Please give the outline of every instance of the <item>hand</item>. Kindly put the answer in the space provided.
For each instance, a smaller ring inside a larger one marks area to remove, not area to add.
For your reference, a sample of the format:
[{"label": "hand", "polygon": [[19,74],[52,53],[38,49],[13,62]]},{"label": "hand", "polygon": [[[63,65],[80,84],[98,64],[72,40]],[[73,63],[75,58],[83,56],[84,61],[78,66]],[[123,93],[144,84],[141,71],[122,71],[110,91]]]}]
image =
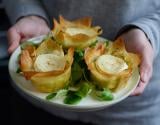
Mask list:
[{"label": "hand", "polygon": [[154,54],[153,53],[153,49],[149,41],[146,36],[142,30],[138,29],[135,28],[126,33],[122,34],[122,38],[124,39],[125,43],[125,44],[127,51],[135,53],[140,54],[141,58],[140,71],[140,81],[137,87],[131,95],[138,95],[142,94],[145,88],[149,82],[150,79],[152,75],[153,63]]},{"label": "hand", "polygon": [[7,33],[9,44],[8,52],[11,53],[17,48],[20,42],[32,37],[34,37],[40,35],[47,34],[49,32],[49,28],[46,22],[41,18],[37,16],[29,16],[25,17],[21,19],[14,25],[8,30],[8,35]]}]

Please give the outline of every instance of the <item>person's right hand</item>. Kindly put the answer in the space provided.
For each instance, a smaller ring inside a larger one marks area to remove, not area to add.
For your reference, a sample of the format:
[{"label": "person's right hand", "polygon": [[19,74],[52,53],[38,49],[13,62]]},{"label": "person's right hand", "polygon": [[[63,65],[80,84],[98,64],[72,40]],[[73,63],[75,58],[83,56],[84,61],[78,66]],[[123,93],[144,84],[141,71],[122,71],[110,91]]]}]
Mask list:
[{"label": "person's right hand", "polygon": [[50,30],[45,20],[37,16],[29,16],[21,18],[18,22],[9,29],[7,34],[8,38],[9,44],[8,52],[11,53],[17,48],[20,42],[30,38],[33,37],[45,34],[47,34],[49,31]]}]

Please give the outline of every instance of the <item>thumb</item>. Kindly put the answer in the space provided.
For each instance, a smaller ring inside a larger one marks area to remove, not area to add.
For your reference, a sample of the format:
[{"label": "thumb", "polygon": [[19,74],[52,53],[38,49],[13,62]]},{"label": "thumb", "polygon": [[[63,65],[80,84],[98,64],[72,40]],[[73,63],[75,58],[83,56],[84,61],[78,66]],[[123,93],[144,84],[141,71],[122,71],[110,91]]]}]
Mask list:
[{"label": "thumb", "polygon": [[20,33],[18,33],[16,29],[13,27],[9,29],[7,35],[9,43],[9,45],[8,52],[11,53],[18,47],[19,43],[21,38]]}]

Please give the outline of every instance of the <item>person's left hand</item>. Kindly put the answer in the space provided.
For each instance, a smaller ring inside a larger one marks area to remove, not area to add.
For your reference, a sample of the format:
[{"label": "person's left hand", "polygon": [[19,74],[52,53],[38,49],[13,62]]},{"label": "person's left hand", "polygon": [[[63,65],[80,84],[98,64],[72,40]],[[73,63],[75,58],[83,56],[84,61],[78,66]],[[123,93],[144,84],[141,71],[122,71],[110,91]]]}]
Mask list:
[{"label": "person's left hand", "polygon": [[135,95],[133,96],[139,95],[143,93],[145,88],[149,82],[150,79],[152,75],[153,65],[153,60],[154,56],[153,49],[150,43],[145,34],[142,30],[135,28],[136,29],[131,29],[131,30],[127,32],[122,34],[120,37],[124,38],[125,44],[127,51],[139,54],[141,56],[140,71],[140,81],[137,87],[131,95]]}]

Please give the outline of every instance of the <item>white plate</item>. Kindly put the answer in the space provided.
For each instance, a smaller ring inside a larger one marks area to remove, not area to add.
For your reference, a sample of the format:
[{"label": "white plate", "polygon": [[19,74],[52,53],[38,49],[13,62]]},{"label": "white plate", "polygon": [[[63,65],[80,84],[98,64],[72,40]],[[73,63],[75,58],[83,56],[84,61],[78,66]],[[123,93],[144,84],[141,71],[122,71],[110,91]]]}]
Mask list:
[{"label": "white plate", "polygon": [[[49,106],[50,108],[54,107],[58,108],[57,107],[64,109],[78,111],[90,111],[102,109],[106,107],[110,106],[119,102],[123,100],[131,94],[131,93],[136,87],[138,83],[140,78],[138,68],[136,69],[131,77],[128,82],[127,86],[123,89],[115,93],[113,93],[114,95],[114,100],[110,101],[100,101],[96,100],[89,96],[88,96],[82,100],[81,101],[81,102],[75,105],[68,105],[63,103],[62,98],[54,99],[50,101],[48,101],[44,98],[49,94],[43,93],[41,93],[35,90],[30,81],[24,80],[26,79],[22,76],[16,73],[16,72],[18,65],[18,56],[20,53],[20,47],[18,47],[11,56],[9,62],[9,72],[11,77],[13,81],[13,86],[23,95],[32,102],[38,101],[39,103],[40,101],[39,106],[44,108],[45,106],[47,107]],[[45,36],[41,36],[28,40],[30,41],[34,41],[35,43],[39,43],[44,37]]]}]

